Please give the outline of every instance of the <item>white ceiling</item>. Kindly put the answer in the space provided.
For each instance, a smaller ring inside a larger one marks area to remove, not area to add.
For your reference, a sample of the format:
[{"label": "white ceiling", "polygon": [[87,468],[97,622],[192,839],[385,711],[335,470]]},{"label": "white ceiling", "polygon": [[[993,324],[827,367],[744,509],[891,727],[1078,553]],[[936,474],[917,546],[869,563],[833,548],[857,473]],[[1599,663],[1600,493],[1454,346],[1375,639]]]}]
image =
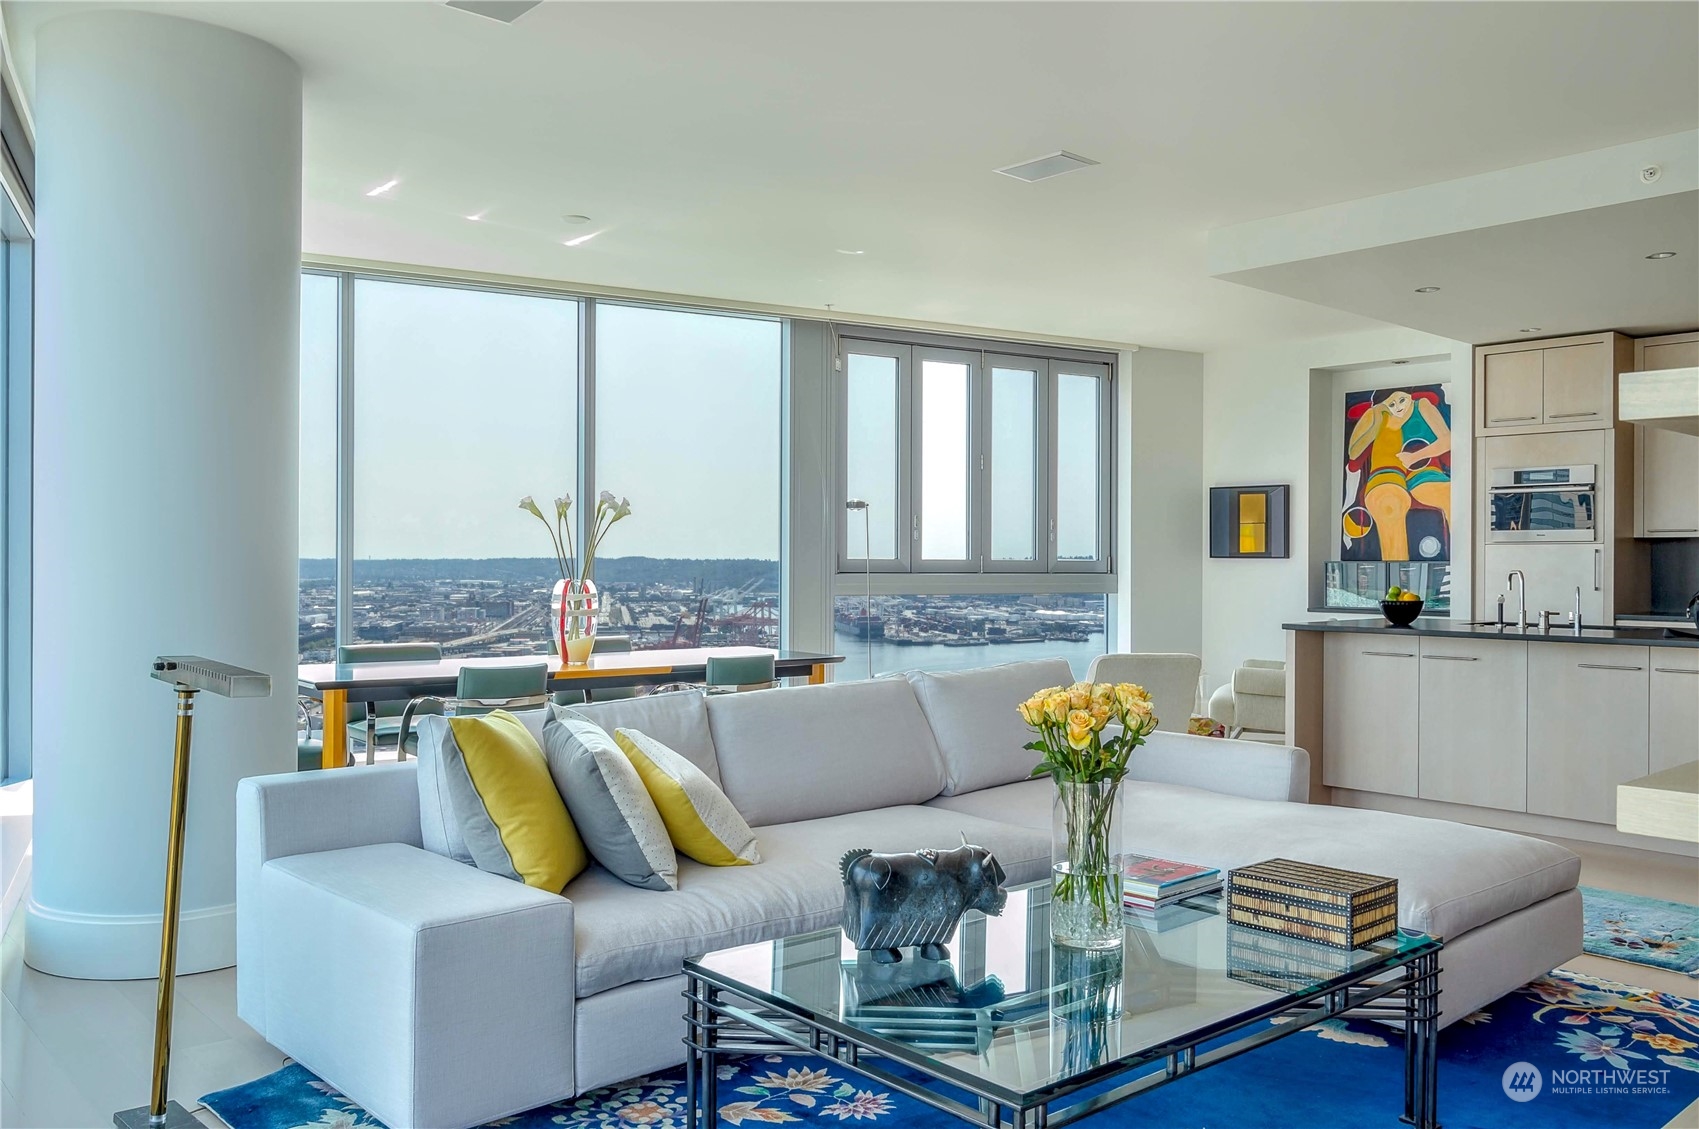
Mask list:
[{"label": "white ceiling", "polygon": [[[1209,277],[1205,235],[1210,229],[1699,127],[1699,5],[1688,3],[1254,4],[1048,3],[545,3],[509,27],[434,3],[133,3],[242,30],[276,44],[301,61],[307,78],[305,251],[811,308],[1194,350],[1324,334],[1372,325],[1362,317]],[[27,88],[34,28],[81,3],[6,3],[5,18]],[[1063,148],[1102,164],[1031,185],[990,170]],[[564,213],[589,214],[602,235],[574,249]],[[402,182],[387,198],[366,199],[364,191],[394,177]]]}]

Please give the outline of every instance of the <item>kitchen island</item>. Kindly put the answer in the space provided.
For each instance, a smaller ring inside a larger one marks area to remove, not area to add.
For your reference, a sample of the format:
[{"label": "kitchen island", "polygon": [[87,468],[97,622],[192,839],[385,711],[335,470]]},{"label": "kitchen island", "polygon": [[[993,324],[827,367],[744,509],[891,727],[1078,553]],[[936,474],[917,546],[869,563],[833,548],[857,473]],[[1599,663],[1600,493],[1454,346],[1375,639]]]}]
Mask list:
[{"label": "kitchen island", "polygon": [[1688,845],[1624,834],[1616,830],[1616,786],[1699,759],[1699,634],[1656,628],[1554,625],[1550,630],[1427,618],[1401,629],[1376,616],[1288,623],[1288,729],[1293,742],[1311,754],[1312,795],[1325,802],[1437,816],[1521,831],[1691,853]]}]

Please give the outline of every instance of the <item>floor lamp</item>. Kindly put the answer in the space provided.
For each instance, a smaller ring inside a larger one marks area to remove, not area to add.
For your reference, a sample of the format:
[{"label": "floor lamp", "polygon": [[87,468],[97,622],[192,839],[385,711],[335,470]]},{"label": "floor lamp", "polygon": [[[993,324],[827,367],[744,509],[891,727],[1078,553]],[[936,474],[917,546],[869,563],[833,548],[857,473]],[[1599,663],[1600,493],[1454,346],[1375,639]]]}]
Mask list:
[{"label": "floor lamp", "polygon": [[178,702],[168,840],[150,1105],[116,1112],[113,1119],[118,1129],[202,1129],[199,1121],[180,1104],[167,1099],[183,845],[185,830],[194,695],[203,690],[227,697],[267,697],[272,689],[269,675],[196,656],[162,656],[153,662],[151,677],[174,685]]},{"label": "floor lamp", "polygon": [[868,667],[868,679],[874,678],[874,667],[872,649],[870,593],[871,551],[870,504],[863,499],[851,499],[846,502],[846,510],[862,512],[864,519],[864,612],[863,625],[864,639],[867,645]]}]

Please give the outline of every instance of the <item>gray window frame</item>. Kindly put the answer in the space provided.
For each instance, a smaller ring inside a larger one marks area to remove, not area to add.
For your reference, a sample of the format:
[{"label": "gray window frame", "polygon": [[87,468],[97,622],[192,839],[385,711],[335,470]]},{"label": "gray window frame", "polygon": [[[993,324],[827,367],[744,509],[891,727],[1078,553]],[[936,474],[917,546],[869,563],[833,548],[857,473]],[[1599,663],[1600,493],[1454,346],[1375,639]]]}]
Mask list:
[{"label": "gray window frame", "polygon": [[[978,339],[877,327],[839,326],[833,337],[834,497],[837,510],[834,594],[853,595],[868,587],[880,594],[935,594],[1114,593],[1116,355],[1064,346]],[[969,558],[959,561],[929,561],[921,559],[919,529],[922,508],[919,364],[929,357],[951,360],[971,359],[974,474],[970,474]],[[847,423],[848,357],[853,353],[897,358],[899,381],[898,559],[865,561],[859,554],[859,531],[843,507],[847,496]],[[1037,556],[1034,561],[996,561],[990,556],[992,442],[990,405],[992,367],[1032,370],[1039,383],[1037,402],[1038,503],[1035,512]],[[1057,557],[1055,520],[1059,489],[1057,405],[1060,375],[1086,375],[1098,380],[1098,442],[1097,543],[1093,559],[1063,560]]]}]

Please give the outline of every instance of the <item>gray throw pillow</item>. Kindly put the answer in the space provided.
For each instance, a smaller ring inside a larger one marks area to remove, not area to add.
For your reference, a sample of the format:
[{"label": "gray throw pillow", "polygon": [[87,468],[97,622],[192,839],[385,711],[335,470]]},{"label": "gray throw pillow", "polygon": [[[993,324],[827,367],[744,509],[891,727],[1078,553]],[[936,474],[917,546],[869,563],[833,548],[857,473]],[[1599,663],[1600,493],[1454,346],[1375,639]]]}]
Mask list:
[{"label": "gray throw pillow", "polygon": [[592,723],[567,716],[555,716],[545,723],[543,748],[551,776],[591,856],[617,878],[636,887],[657,890],[677,890],[677,857],[659,812],[634,767],[606,732]]}]

